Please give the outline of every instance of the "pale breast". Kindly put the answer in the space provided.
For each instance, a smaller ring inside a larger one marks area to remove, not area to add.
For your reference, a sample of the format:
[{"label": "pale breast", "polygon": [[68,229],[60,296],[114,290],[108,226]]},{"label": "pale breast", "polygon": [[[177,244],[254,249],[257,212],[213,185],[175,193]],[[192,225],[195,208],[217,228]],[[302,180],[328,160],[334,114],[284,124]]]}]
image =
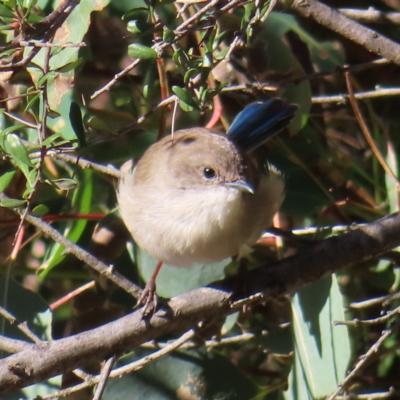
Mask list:
[{"label": "pale breast", "polygon": [[206,190],[183,190],[165,191],[162,187],[136,191],[137,187],[131,183],[135,176],[125,175],[119,187],[118,196],[121,214],[135,242],[153,257],[171,265],[187,267],[195,263],[212,263],[240,253],[243,246],[252,246],[266,229],[270,226],[272,217],[281,204],[283,197],[283,182],[277,174],[271,174],[261,180],[255,195],[248,194],[244,196],[240,191],[222,186]]}]

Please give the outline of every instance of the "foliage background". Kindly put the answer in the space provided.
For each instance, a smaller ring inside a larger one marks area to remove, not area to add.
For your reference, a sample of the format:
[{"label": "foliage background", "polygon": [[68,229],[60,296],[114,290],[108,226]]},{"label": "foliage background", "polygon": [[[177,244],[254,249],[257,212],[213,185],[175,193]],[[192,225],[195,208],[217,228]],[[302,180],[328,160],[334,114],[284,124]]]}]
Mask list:
[{"label": "foliage background", "polygon": [[[27,213],[41,216],[67,238],[90,252],[142,287],[156,263],[134,246],[125,247],[127,235],[116,214],[115,182],[119,172],[108,165],[119,168],[127,159],[137,159],[154,140],[179,128],[204,125],[224,133],[236,115],[246,104],[273,96],[298,104],[300,109],[288,130],[266,144],[261,156],[282,170],[286,181],[286,200],[274,224],[287,231],[311,226],[301,240],[265,238],[248,263],[250,268],[309,249],[307,240],[319,240],[336,235],[351,225],[372,221],[398,210],[397,180],[399,67],[351,40],[333,32],[285,4],[263,1],[198,2],[142,1],[51,1],[4,0],[0,5],[0,91],[1,161],[0,166],[1,212],[0,273],[1,337],[26,340],[26,333],[11,324],[7,311],[24,323],[42,340],[57,339],[98,326],[129,312],[135,300],[65,252],[64,247],[23,221]],[[336,397],[335,389],[345,378],[348,393],[391,397],[398,388],[397,296],[400,281],[397,252],[393,251],[382,258],[319,281],[289,299],[255,305],[220,322],[221,340],[214,338],[199,347],[172,353],[136,372],[108,382],[103,399],[124,398],[134,391],[139,398],[270,399]],[[226,260],[211,267],[199,265],[188,271],[164,266],[158,280],[158,294],[169,298],[235,273],[237,265]],[[361,22],[396,43],[400,40],[397,20],[400,2],[373,2],[382,14]],[[6,399],[56,395],[56,390],[77,384],[83,375],[66,371],[64,375],[11,394]],[[150,344],[120,357],[119,366],[144,357],[154,350]],[[360,1],[343,2],[343,7],[365,10],[372,2]],[[367,361],[350,378],[348,373],[364,353]],[[67,396],[78,399],[91,398],[91,388]],[[350,87],[356,93],[361,115],[349,99]],[[87,373],[98,374],[100,365],[81,366]],[[331,325],[333,321],[353,321],[349,328]],[[2,356],[7,357],[7,347],[2,340]],[[358,301],[378,298],[367,305]],[[340,2],[330,2],[331,7],[340,8]],[[174,337],[161,337],[161,345]],[[361,19],[354,13],[352,22]]]}]

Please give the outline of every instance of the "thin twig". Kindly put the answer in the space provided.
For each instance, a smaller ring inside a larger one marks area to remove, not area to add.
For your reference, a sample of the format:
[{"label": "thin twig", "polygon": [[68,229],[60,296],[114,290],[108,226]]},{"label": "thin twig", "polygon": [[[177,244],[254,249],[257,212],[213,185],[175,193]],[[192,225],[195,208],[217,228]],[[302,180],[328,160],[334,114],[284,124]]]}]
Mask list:
[{"label": "thin twig", "polygon": [[185,21],[174,30],[174,33],[178,35],[178,34],[181,35],[186,28],[190,26],[193,22],[197,22],[200,21],[200,17],[202,16],[219,2],[219,0],[211,0],[206,6],[201,9],[196,13]]},{"label": "thin twig", "polygon": [[75,255],[80,260],[86,263],[90,267],[92,268],[136,298],[140,297],[142,290],[137,286],[128,280],[116,271],[114,271],[112,267],[108,266],[97,259],[89,253],[72,242],[41,219],[28,214],[25,218],[27,222],[35,226],[48,236],[60,244],[65,247],[65,252]]},{"label": "thin twig", "polygon": [[272,12],[276,5],[277,4],[277,0],[270,0],[270,2],[268,8],[264,14],[260,19],[261,22],[265,22],[270,13]]},{"label": "thin twig", "polygon": [[110,376],[111,371],[116,359],[116,357],[114,356],[109,358],[103,366],[99,378],[99,382],[92,400],[100,400],[102,396],[105,389],[106,384]]},{"label": "thin twig", "polygon": [[103,174],[110,176],[114,178],[119,179],[121,175],[119,170],[114,167],[115,166],[109,165],[105,166],[101,164],[88,160],[82,158],[77,155],[71,154],[67,154],[63,153],[56,151],[58,152],[49,152],[48,156],[49,155],[61,160],[78,165],[83,169],[91,168],[92,169]]},{"label": "thin twig", "polygon": [[376,23],[385,24],[387,23],[400,24],[400,12],[386,12],[378,10],[373,7],[369,7],[368,9],[359,9],[339,8],[338,11],[343,14],[350,18],[358,21],[364,23]]},{"label": "thin twig", "polygon": [[[42,39],[42,43],[48,42],[53,38],[58,29],[65,21],[79,3],[80,0],[67,0],[62,2],[54,11],[35,25],[35,31],[41,32],[44,31]],[[0,71],[13,71],[15,72],[24,67],[37,55],[41,48],[35,46],[28,54],[25,58],[17,62],[13,62],[6,65],[0,65]],[[1,51],[18,47],[18,46],[22,38],[18,37],[1,49]]]},{"label": "thin twig", "polygon": [[[328,226],[314,227],[298,228],[288,231],[283,231],[283,233],[287,233],[298,236],[313,235],[325,232],[329,232],[333,234],[342,233],[347,231],[352,230],[365,226],[366,225],[362,223],[360,224],[340,225]],[[269,238],[277,236],[278,232],[275,231],[271,233],[267,232],[263,234],[262,238]]]},{"label": "thin twig", "polygon": [[5,309],[4,308],[0,306],[0,315],[2,315],[10,324],[15,325],[16,325],[21,332],[22,332],[30,339],[35,343],[42,343],[42,341],[28,326],[26,321],[24,322],[19,322],[17,318],[15,317]]},{"label": "thin twig", "polygon": [[[230,314],[236,310],[231,307],[231,300],[264,293],[259,301],[265,301],[297,291],[308,284],[339,270],[375,259],[400,245],[400,215],[394,214],[355,230],[352,230],[343,235],[321,241],[307,251],[254,270],[248,271],[245,288],[240,287],[240,294],[234,291],[240,285],[236,277],[213,283],[211,287],[197,289],[170,299],[165,308],[152,315],[149,321],[144,321],[140,310],[98,327],[66,338],[50,341],[44,346],[12,355],[0,361],[0,394],[47,379],[52,376],[77,368],[84,363],[88,364],[103,360],[113,354],[120,354],[150,340],[191,329],[200,321]],[[17,372],[23,363],[23,375]]]},{"label": "thin twig", "polygon": [[369,361],[370,357],[377,352],[382,344],[392,333],[392,329],[388,329],[383,331],[381,336],[375,344],[371,346],[367,353],[359,358],[359,360],[354,368],[338,386],[336,390],[326,399],[328,400],[334,400],[348,384],[353,377],[361,370],[366,362]]},{"label": "thin twig", "polygon": [[114,85],[115,85],[117,81],[128,73],[140,63],[141,59],[136,59],[130,64],[121,71],[119,73],[115,74],[114,78],[101,88],[92,94],[90,98],[92,100],[97,97],[102,93],[108,90]]},{"label": "thin twig", "polygon": [[398,292],[386,296],[382,296],[377,298],[369,299],[364,301],[354,302],[350,304],[350,307],[354,309],[359,309],[371,307],[378,305],[386,306],[387,305],[391,302],[400,299],[400,292]]},{"label": "thin twig", "polygon": [[[191,28],[197,24],[201,24],[201,17],[219,2],[219,0],[212,0],[205,6],[197,12],[191,17],[185,21],[174,30],[175,37],[174,42],[175,42],[181,38],[189,32],[189,28]],[[141,62],[141,59],[136,59],[129,65],[123,70],[114,76],[114,78],[101,88],[94,93],[90,98],[93,99],[98,96],[102,93],[108,90],[121,78],[128,73]],[[171,45],[171,43],[161,41],[154,44],[151,48],[156,51],[159,56],[161,56],[163,50]],[[238,4],[242,2],[242,0],[233,0],[219,10],[216,11],[216,13],[222,13],[227,11],[234,7]]]},{"label": "thin twig", "polygon": [[173,95],[172,95],[166,99],[162,101],[156,106],[141,116],[134,122],[129,124],[118,130],[119,135],[120,134],[124,134],[129,132],[138,125],[142,124],[146,119],[153,115],[156,111],[173,103],[179,102],[177,96]]},{"label": "thin twig", "polygon": [[[257,337],[252,333],[244,333],[239,335],[223,338],[216,340],[208,340],[204,341],[204,347],[209,348],[220,347],[249,341]],[[142,348],[147,348],[156,349],[163,348],[169,345],[169,343],[163,343],[157,342],[151,341],[153,342],[147,342],[141,345]],[[198,348],[199,344],[196,342],[188,342],[184,344],[179,348],[183,349],[187,349]]]},{"label": "thin twig", "polygon": [[392,386],[387,392],[379,392],[362,394],[349,392],[351,393],[344,395],[346,396],[336,396],[335,400],[376,400],[391,399],[395,399],[400,397],[400,391],[395,390]]},{"label": "thin twig", "polygon": [[39,130],[40,129],[40,125],[38,124],[33,124],[20,118],[20,117],[14,115],[6,111],[3,111],[4,115],[5,115],[14,120],[17,122],[18,122],[29,128],[31,128],[35,130]]},{"label": "thin twig", "polygon": [[[354,93],[354,97],[359,100],[361,99],[365,99],[378,98],[388,96],[400,96],[400,88],[376,88],[375,90],[371,91],[362,92]],[[341,94],[343,95],[320,96],[316,96],[312,97],[312,104],[335,103],[346,103],[349,99],[349,94]]]},{"label": "thin twig", "polygon": [[345,72],[346,83],[349,95],[349,99],[355,115],[363,133],[375,156],[378,160],[382,167],[385,171],[392,179],[397,187],[399,189],[400,183],[396,176],[389,166],[376,145],[362,115],[361,111],[356,100],[354,96],[354,92],[351,84],[349,72]]},{"label": "thin twig", "polygon": [[0,99],[0,103],[9,101],[19,99],[33,95],[39,94],[42,92],[39,90],[35,90],[30,92],[17,95],[18,96],[3,98],[5,99]]},{"label": "thin twig", "polygon": [[86,43],[71,43],[73,42],[57,43],[44,42],[34,41],[25,41],[23,40],[19,42],[19,46],[22,47],[29,47],[50,48],[82,48],[86,47]]},{"label": "thin twig", "polygon": [[[182,346],[186,342],[194,338],[195,334],[195,330],[191,329],[180,337],[161,349],[141,359],[114,370],[109,374],[109,378],[113,378],[122,376],[142,368],[146,365],[168,354]],[[90,380],[66,389],[64,389],[49,395],[42,396],[42,400],[48,399],[52,399],[56,397],[64,397],[71,394],[86,388],[93,386],[99,382],[100,383],[101,375],[97,375],[90,379]]]},{"label": "thin twig", "polygon": [[333,324],[336,325],[343,325],[356,327],[362,325],[374,325],[384,323],[388,321],[389,319],[395,315],[400,313],[400,307],[398,307],[393,310],[389,311],[386,315],[374,319],[364,320],[355,319],[351,321],[334,321]]}]

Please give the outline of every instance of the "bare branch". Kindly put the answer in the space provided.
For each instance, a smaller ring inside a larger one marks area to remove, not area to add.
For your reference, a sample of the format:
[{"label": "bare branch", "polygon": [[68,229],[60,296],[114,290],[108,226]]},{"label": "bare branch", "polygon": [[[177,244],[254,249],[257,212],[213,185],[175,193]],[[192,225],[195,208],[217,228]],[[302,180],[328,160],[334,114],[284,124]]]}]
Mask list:
[{"label": "bare branch", "polygon": [[121,275],[111,267],[103,263],[94,257],[88,252],[76,245],[53,228],[48,224],[39,218],[30,215],[26,215],[25,220],[40,229],[41,231],[54,240],[65,247],[65,252],[75,255],[80,260],[84,262],[89,266],[117,285],[136,298],[140,297],[141,289]]},{"label": "bare branch", "polygon": [[[231,299],[238,295],[233,291],[240,286],[235,277],[213,283],[213,288],[201,288],[171,299],[165,306],[151,317],[149,321],[144,320],[140,310],[102,326],[67,338],[32,346],[32,348],[13,355],[0,361],[0,385],[2,393],[47,379],[60,373],[72,370],[80,366],[107,358],[112,354],[117,354],[164,335],[190,330],[200,321],[213,319],[236,311],[231,305]],[[245,297],[253,296],[264,301],[296,291],[308,284],[340,269],[364,262],[378,257],[400,244],[400,215],[395,214],[346,233],[338,237],[333,237],[317,243],[308,251],[272,264],[248,272]]]},{"label": "bare branch", "polygon": [[[362,92],[354,93],[354,98],[358,100],[365,99],[378,98],[388,96],[400,96],[400,88],[376,88],[375,90],[371,91]],[[312,104],[335,103],[346,103],[349,98],[348,94],[341,95],[321,96],[316,96],[312,97]]]},{"label": "bare branch", "polygon": [[400,24],[400,12],[385,12],[378,10],[373,7],[369,7],[368,9],[351,9],[343,8],[339,9],[340,12],[350,18],[362,23],[376,23],[383,24],[387,23]]},{"label": "bare branch", "polygon": [[315,0],[295,0],[291,7],[300,14],[306,17],[315,19],[320,24],[359,44],[368,50],[400,66],[400,45],[375,31],[362,25],[347,17],[338,11]]},{"label": "bare branch", "polygon": [[15,325],[30,339],[35,343],[40,343],[42,342],[40,338],[30,329],[25,321],[24,322],[20,322],[10,313],[7,310],[0,306],[0,315],[2,315],[5,319],[9,321],[10,324]]},{"label": "bare branch", "polygon": [[370,348],[366,354],[360,357],[358,362],[353,370],[347,375],[345,379],[331,395],[326,400],[334,400],[338,394],[340,394],[343,389],[348,385],[351,380],[360,370],[364,365],[371,357],[373,355],[378,351],[380,347],[383,343],[392,333],[392,329],[388,329],[384,331],[383,330],[382,334],[376,343],[372,346]]},{"label": "bare branch", "polygon": [[0,351],[3,351],[10,354],[19,352],[27,349],[33,345],[29,343],[21,340],[13,339],[0,335]]},{"label": "bare branch", "polygon": [[377,298],[369,299],[364,301],[354,302],[350,304],[351,308],[358,309],[366,308],[382,304],[382,306],[385,306],[391,302],[400,299],[400,292],[398,292],[386,296],[382,296]]}]

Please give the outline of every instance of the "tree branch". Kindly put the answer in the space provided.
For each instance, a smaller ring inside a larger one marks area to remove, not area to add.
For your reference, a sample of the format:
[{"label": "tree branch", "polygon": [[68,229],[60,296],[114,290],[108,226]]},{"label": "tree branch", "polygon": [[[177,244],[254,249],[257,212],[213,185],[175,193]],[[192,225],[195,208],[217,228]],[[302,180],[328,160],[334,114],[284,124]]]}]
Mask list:
[{"label": "tree branch", "polygon": [[363,23],[373,23],[386,24],[384,23],[400,24],[400,12],[384,12],[376,9],[372,7],[367,8],[369,9],[351,9],[343,8],[339,9],[340,12],[348,17],[356,20]]},{"label": "tree branch", "polygon": [[293,0],[292,8],[305,17],[312,18],[320,24],[331,30],[336,32],[354,42],[359,44],[368,50],[383,57],[400,66],[400,45],[373,30],[362,25],[347,17],[338,11],[323,4],[315,0]]},{"label": "tree branch", "polygon": [[295,292],[310,283],[341,269],[379,257],[391,249],[400,245],[400,214],[395,214],[336,237],[332,237],[316,244],[305,252],[264,267],[249,271],[246,286],[246,292],[238,294],[236,290],[243,287],[235,277],[214,283],[211,287],[198,289],[171,299],[166,305],[148,320],[143,319],[140,310],[100,327],[66,338],[46,343],[35,344],[30,348],[8,357],[0,361],[0,394],[38,382],[45,380],[51,377],[87,364],[106,359],[113,355],[127,351],[145,342],[167,334],[178,334],[194,327],[199,321],[208,320],[235,312],[240,305],[232,305],[231,301],[255,295],[256,299],[265,301],[276,296]]}]

